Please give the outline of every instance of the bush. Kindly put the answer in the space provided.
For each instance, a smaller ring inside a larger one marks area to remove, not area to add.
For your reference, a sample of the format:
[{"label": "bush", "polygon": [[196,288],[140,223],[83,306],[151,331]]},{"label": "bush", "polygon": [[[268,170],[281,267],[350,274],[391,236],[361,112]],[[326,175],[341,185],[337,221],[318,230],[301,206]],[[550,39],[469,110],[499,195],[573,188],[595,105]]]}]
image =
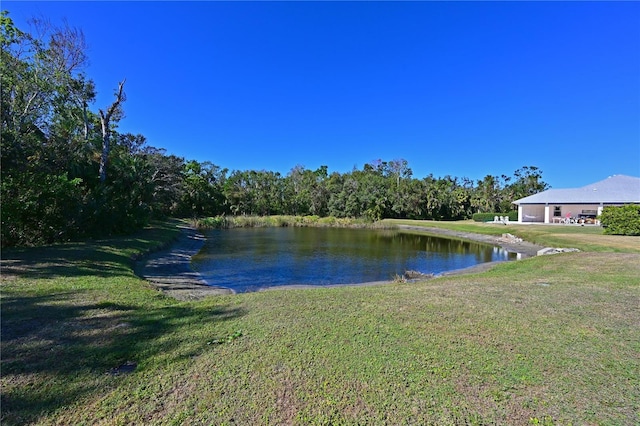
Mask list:
[{"label": "bush", "polygon": [[16,176],[3,176],[0,186],[0,194],[2,201],[1,226],[1,238],[3,247],[16,246],[34,246],[66,241],[78,236],[82,231],[78,225],[81,220],[82,206],[81,179],[69,179],[66,173],[59,175],[50,175],[38,173],[26,173]]},{"label": "bush", "polygon": [[634,204],[629,205],[621,206],[610,206],[604,207],[603,211],[600,217],[601,223],[604,228],[604,234],[640,236],[640,205]]},{"label": "bush", "polygon": [[[492,222],[495,216],[500,217],[506,215],[503,213],[477,213],[472,215],[472,219],[476,222]],[[518,221],[518,211],[512,211],[507,214],[508,218],[509,216],[509,221]]]},{"label": "bush", "polygon": [[493,220],[496,215],[500,216],[498,214],[490,213],[477,213],[473,214],[472,219],[476,222],[484,222],[493,221]]}]

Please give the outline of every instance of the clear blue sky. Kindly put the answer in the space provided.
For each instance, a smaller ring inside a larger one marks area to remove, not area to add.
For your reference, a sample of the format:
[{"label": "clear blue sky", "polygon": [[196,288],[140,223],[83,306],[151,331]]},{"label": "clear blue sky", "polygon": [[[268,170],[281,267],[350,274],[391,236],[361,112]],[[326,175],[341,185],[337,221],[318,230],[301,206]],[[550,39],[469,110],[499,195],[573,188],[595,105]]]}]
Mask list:
[{"label": "clear blue sky", "polygon": [[152,145],[184,158],[211,162],[230,169],[278,171],[285,174],[298,163],[312,170],[322,165],[342,173],[377,159],[407,159],[415,177],[452,175],[476,180],[488,175],[511,174],[523,165],[542,168],[544,180],[555,188],[583,186],[615,174],[640,176],[640,2],[27,2],[3,1],[2,5],[22,30],[30,16],[43,16],[58,24],[65,17],[71,25],[82,28],[89,45],[90,66],[86,72],[96,83],[99,94],[94,110],[110,105],[118,81],[126,77],[126,117],[120,124],[120,131],[144,134]]}]

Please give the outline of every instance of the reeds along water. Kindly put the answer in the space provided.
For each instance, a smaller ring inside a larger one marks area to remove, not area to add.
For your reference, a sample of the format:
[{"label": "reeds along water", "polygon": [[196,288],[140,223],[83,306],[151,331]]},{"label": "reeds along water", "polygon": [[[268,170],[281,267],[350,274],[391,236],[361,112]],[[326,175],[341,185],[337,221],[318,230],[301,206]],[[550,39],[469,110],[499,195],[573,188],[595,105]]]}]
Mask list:
[{"label": "reeds along water", "polygon": [[271,216],[224,216],[191,219],[191,225],[200,230],[219,229],[273,227],[327,227],[350,228],[395,229],[395,225],[390,225],[379,222],[374,222],[364,219],[340,218],[333,217],[277,215]]}]

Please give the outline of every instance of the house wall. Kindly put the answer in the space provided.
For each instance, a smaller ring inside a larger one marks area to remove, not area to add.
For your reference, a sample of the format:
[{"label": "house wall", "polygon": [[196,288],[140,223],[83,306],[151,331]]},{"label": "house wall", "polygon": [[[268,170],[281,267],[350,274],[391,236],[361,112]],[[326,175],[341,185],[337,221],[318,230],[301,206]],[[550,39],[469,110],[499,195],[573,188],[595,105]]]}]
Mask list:
[{"label": "house wall", "polygon": [[[559,218],[566,218],[569,214],[572,218],[576,218],[583,214],[583,210],[595,211],[598,217],[602,212],[603,206],[610,205],[623,205],[610,203],[604,204],[597,204],[550,204],[546,205],[542,204],[519,205],[518,210],[518,214],[519,222],[544,223],[554,223],[554,217]],[[559,216],[555,216],[557,206],[560,212]]]}]

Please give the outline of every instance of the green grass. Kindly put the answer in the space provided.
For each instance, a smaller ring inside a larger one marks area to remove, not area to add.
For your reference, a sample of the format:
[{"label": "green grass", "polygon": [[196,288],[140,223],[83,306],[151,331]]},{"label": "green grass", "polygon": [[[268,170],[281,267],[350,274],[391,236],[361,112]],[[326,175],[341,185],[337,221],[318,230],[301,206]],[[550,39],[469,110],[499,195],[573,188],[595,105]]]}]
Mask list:
[{"label": "green grass", "polygon": [[[215,297],[196,302],[180,302],[166,297],[132,274],[131,259],[146,251],[154,250],[175,238],[174,223],[160,224],[131,237],[3,253],[2,300],[2,424],[408,424],[594,424],[633,425],[640,421],[640,254],[615,243],[608,249],[600,242],[593,243],[598,250],[540,257],[502,264],[482,274],[438,278],[418,283],[377,286],[283,290]],[[576,228],[574,240],[563,228],[551,227],[538,237],[583,245],[592,230]],[[129,361],[138,365],[132,373],[115,375],[110,372]],[[477,232],[466,223],[453,223],[453,229]]]},{"label": "green grass", "polygon": [[597,252],[631,252],[640,253],[640,238],[632,236],[625,236],[605,235],[602,228],[598,226],[556,225],[534,225],[512,224],[507,225],[486,223],[481,223],[470,221],[447,222],[402,220],[388,219],[382,221],[382,225],[408,225],[429,228],[441,228],[464,232],[499,236],[504,233],[510,233],[530,242],[550,247],[573,247],[584,251]]}]

